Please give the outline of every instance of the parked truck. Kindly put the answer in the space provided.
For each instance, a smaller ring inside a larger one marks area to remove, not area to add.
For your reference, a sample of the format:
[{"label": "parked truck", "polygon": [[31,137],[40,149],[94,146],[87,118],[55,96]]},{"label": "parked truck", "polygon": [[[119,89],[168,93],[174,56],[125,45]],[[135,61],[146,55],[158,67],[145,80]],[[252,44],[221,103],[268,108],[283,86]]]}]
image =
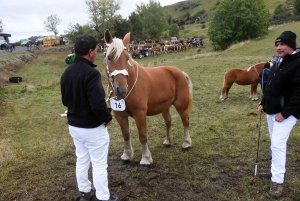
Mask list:
[{"label": "parked truck", "polygon": [[59,45],[61,44],[60,39],[60,37],[54,36],[47,36],[49,37],[45,37],[43,40],[43,45],[46,47]]}]

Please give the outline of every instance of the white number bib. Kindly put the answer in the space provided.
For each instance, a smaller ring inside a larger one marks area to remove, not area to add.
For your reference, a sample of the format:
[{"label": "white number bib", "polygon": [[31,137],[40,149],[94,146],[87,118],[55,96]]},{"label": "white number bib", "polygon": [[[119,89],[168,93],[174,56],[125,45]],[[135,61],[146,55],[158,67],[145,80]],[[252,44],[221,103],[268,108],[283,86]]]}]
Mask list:
[{"label": "white number bib", "polygon": [[118,100],[116,100],[112,98],[110,100],[110,105],[112,109],[112,110],[117,111],[124,111],[126,109],[126,105],[124,99]]}]

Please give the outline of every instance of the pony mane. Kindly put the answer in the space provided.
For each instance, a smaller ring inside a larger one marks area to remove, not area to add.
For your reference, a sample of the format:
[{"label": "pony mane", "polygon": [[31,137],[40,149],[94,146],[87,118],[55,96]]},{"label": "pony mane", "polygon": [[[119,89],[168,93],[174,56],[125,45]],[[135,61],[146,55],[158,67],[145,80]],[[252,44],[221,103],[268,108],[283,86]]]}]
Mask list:
[{"label": "pony mane", "polygon": [[251,68],[256,66],[256,65],[264,63],[265,62],[261,62],[259,63],[258,63],[254,65],[247,68],[247,70],[248,72]]},{"label": "pony mane", "polygon": [[112,43],[109,44],[107,43],[108,48],[107,48],[105,60],[107,61],[108,57],[107,59],[108,55],[109,55],[113,52],[115,52],[114,60],[118,60],[121,55],[122,51],[126,48],[125,47],[122,40],[118,38],[114,38],[112,42]]}]

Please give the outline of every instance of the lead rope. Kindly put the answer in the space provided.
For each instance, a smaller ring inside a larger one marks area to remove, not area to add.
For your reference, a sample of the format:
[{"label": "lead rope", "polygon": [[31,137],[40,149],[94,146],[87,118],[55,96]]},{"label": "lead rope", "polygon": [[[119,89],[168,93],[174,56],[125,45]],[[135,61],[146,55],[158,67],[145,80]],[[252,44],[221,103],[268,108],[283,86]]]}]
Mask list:
[{"label": "lead rope", "polygon": [[113,87],[110,74],[108,69],[108,65],[106,65],[106,68],[109,79],[108,82],[109,80],[110,90],[107,100],[106,98],[106,102],[108,102],[111,97],[111,96],[113,92]]},{"label": "lead rope", "polygon": [[136,63],[137,73],[136,79],[131,89],[130,90],[127,94],[125,98],[123,99],[125,100],[131,92],[133,89],[137,81],[138,77],[138,66]]}]

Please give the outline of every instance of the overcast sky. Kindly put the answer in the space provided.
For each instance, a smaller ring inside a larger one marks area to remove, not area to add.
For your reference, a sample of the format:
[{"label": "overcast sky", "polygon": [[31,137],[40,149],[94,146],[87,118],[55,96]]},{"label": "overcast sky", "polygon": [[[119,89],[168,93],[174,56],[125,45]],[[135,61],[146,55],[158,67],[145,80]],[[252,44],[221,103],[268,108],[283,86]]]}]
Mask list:
[{"label": "overcast sky", "polygon": [[[76,23],[83,25],[88,23],[89,19],[87,11],[87,7],[84,0],[3,0],[1,3],[0,19],[4,25],[3,29],[3,33],[11,33],[10,42],[14,42],[34,36],[49,36],[54,34],[51,32],[46,32],[43,22],[51,15],[55,15],[63,21],[58,26],[58,35],[65,34],[64,32],[70,24],[75,25]],[[148,4],[150,0],[121,0],[120,10],[117,12],[125,18],[129,16],[136,8],[137,3],[140,6],[141,2]],[[156,0],[163,6],[170,5],[184,0]]]}]

